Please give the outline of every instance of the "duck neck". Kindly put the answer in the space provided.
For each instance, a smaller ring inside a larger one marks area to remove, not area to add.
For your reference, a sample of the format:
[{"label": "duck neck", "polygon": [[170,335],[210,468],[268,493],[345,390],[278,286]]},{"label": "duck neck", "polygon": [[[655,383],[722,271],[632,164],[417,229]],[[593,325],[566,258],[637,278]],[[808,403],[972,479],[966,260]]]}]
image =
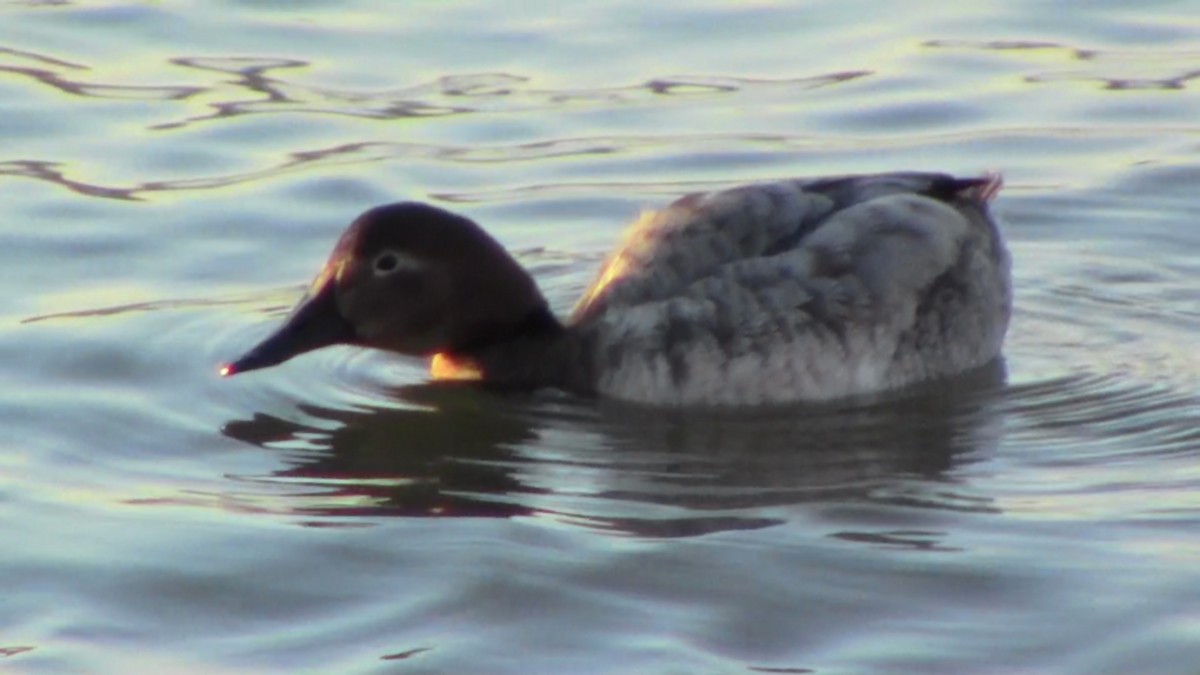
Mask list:
[{"label": "duck neck", "polygon": [[488,340],[462,346],[435,354],[431,366],[431,375],[437,380],[480,380],[492,386],[526,389],[548,386],[584,393],[591,391],[591,360],[573,330],[565,326],[542,304],[507,331]]}]

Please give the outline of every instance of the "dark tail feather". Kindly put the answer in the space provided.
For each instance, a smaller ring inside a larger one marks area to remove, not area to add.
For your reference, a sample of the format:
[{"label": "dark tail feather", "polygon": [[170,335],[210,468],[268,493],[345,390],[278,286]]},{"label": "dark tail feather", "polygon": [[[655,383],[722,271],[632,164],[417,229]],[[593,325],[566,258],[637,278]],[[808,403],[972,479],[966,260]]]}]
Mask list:
[{"label": "dark tail feather", "polygon": [[998,172],[989,171],[982,176],[975,178],[948,178],[943,181],[936,182],[931,188],[931,195],[947,201],[954,198],[965,198],[979,201],[981,203],[987,203],[993,200],[1003,187],[1004,183],[1002,175]]}]

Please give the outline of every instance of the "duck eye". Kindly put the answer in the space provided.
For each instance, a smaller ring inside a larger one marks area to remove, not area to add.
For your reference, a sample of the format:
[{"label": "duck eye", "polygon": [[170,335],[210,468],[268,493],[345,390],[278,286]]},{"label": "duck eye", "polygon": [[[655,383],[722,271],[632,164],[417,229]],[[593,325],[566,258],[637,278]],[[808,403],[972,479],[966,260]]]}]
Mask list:
[{"label": "duck eye", "polygon": [[398,255],[391,251],[385,251],[377,256],[374,260],[372,265],[374,270],[377,275],[385,275],[394,272],[399,266],[400,261]]}]

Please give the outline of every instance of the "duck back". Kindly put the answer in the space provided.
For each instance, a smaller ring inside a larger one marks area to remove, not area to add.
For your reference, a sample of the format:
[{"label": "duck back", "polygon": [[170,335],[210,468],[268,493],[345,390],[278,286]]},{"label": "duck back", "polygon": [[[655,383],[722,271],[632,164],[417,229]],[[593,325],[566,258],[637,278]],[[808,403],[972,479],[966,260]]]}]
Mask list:
[{"label": "duck back", "polygon": [[597,391],[612,397],[664,404],[745,404],[826,399],[887,389],[980,366],[997,356],[1007,326],[1011,302],[1009,258],[986,203],[999,187],[999,178],[959,179],[941,174],[904,173],[781,181],[683,197],[661,211],[645,214],[633,225],[574,310],[567,324],[590,345]]}]

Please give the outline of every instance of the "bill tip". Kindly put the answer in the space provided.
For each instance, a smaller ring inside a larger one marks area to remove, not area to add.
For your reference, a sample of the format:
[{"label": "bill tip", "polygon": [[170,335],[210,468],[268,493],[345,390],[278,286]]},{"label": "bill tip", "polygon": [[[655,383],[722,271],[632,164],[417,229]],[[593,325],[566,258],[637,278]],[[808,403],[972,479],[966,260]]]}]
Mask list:
[{"label": "bill tip", "polygon": [[237,371],[234,364],[225,364],[219,367],[218,374],[222,377],[228,377],[233,375],[237,373]]}]

